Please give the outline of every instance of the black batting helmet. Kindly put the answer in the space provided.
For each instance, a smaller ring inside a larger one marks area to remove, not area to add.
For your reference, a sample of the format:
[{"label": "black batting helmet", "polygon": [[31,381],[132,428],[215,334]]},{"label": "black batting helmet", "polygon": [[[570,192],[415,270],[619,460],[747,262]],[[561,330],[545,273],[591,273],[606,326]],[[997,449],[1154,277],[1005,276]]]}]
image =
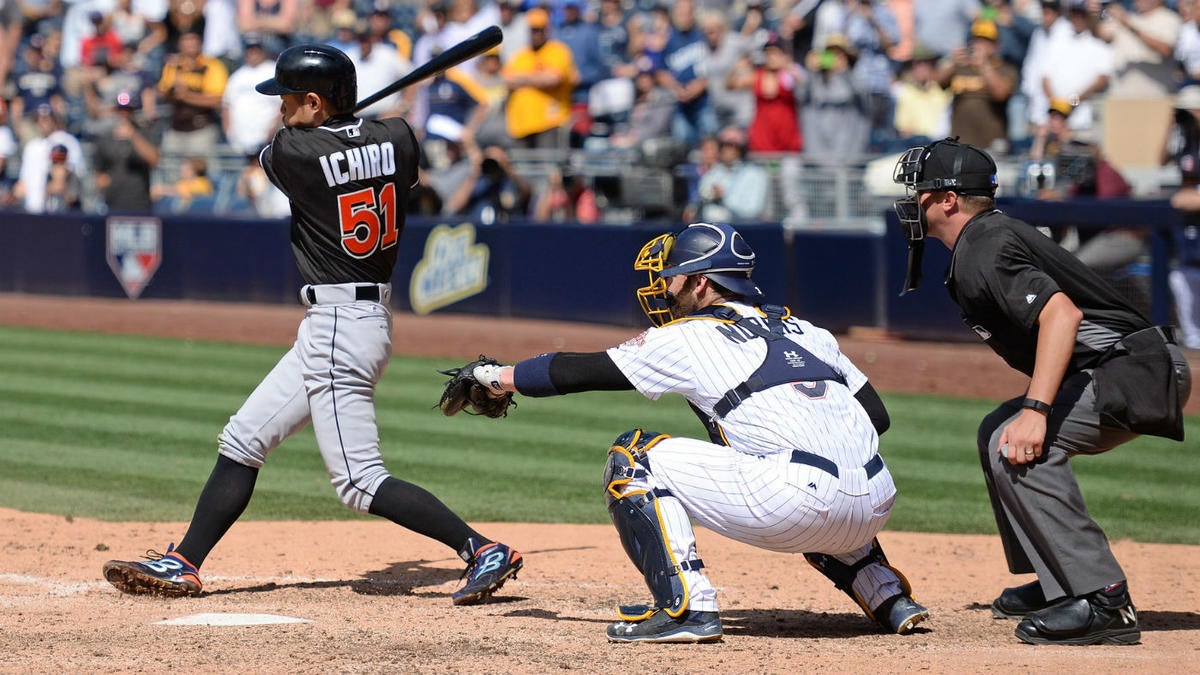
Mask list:
[{"label": "black batting helmet", "polygon": [[304,44],[288,48],[279,55],[275,69],[275,77],[257,84],[256,90],[262,94],[271,95],[312,92],[327,98],[340,113],[353,110],[357,100],[356,74],[354,64],[346,54],[334,47],[323,44]]}]

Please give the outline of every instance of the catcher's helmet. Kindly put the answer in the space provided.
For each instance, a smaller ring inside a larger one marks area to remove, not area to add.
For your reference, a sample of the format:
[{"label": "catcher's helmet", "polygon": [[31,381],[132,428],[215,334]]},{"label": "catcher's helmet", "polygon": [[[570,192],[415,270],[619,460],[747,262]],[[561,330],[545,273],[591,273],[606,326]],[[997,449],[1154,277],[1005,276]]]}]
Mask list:
[{"label": "catcher's helmet", "polygon": [[279,55],[275,69],[275,77],[259,83],[256,87],[257,92],[268,95],[277,95],[312,92],[327,98],[339,112],[346,112],[353,109],[357,100],[356,73],[354,64],[346,54],[334,47],[323,44],[304,44],[288,48]]},{"label": "catcher's helmet", "polygon": [[750,277],[756,262],[755,253],[736,230],[727,224],[695,223],[675,234],[665,234],[653,239],[642,248],[635,260],[634,269],[648,271],[650,283],[638,290],[637,295],[644,311],[655,325],[661,325],[675,318],[671,312],[665,279],[677,275],[702,275],[751,302],[761,301],[765,295]]}]

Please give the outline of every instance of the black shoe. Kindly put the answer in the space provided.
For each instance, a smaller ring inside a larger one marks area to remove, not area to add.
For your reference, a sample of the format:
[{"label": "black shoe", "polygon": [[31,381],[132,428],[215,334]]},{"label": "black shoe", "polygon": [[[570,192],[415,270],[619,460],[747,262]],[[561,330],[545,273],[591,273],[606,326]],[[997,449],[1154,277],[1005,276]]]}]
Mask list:
[{"label": "black shoe", "polygon": [[1039,582],[1035,581],[1019,586],[1005,589],[993,602],[991,606],[994,618],[1002,619],[1006,618],[1019,619],[1031,613],[1048,607],[1053,604],[1045,598]]},{"label": "black shoe", "polygon": [[721,622],[718,612],[705,612],[687,611],[678,618],[670,617],[664,609],[658,609],[643,621],[620,621],[610,624],[606,632],[609,642],[651,642],[655,643],[678,642],[692,643],[717,641],[721,639],[723,634]]},{"label": "black shoe", "polygon": [[1116,645],[1131,645],[1140,642],[1140,632],[1136,611],[1122,582],[1119,588],[1096,592],[1083,597],[1064,599],[1049,607],[1029,614],[1018,625],[1015,632],[1016,636],[1023,641],[1032,644],[1089,645],[1095,644]]}]

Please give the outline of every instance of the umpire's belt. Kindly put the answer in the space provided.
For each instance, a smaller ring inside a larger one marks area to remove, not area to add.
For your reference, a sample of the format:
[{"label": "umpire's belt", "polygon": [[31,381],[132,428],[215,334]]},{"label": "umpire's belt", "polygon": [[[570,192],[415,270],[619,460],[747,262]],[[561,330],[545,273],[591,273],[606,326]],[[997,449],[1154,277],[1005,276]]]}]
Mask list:
[{"label": "umpire's belt", "polygon": [[[835,477],[840,477],[837,464],[827,458],[802,450],[793,450],[791,456],[791,462],[808,465],[826,472]],[[863,466],[868,480],[877,475],[885,466],[881,456],[877,454]]]},{"label": "umpire's belt", "polygon": [[343,304],[358,301],[368,301],[386,304],[390,301],[391,287],[390,283],[378,284],[362,284],[346,283],[338,284],[304,285],[300,291],[300,299],[307,306],[327,304]]}]

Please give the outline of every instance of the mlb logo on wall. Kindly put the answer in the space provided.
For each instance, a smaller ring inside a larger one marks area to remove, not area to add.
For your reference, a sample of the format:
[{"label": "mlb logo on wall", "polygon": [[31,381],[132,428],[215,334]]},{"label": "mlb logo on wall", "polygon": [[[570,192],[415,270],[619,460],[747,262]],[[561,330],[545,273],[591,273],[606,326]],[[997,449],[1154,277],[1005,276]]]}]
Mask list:
[{"label": "mlb logo on wall", "polygon": [[130,299],[137,299],[148,284],[161,263],[162,255],[162,231],[161,222],[158,218],[146,217],[114,216],[106,220],[106,252],[107,262]]}]

